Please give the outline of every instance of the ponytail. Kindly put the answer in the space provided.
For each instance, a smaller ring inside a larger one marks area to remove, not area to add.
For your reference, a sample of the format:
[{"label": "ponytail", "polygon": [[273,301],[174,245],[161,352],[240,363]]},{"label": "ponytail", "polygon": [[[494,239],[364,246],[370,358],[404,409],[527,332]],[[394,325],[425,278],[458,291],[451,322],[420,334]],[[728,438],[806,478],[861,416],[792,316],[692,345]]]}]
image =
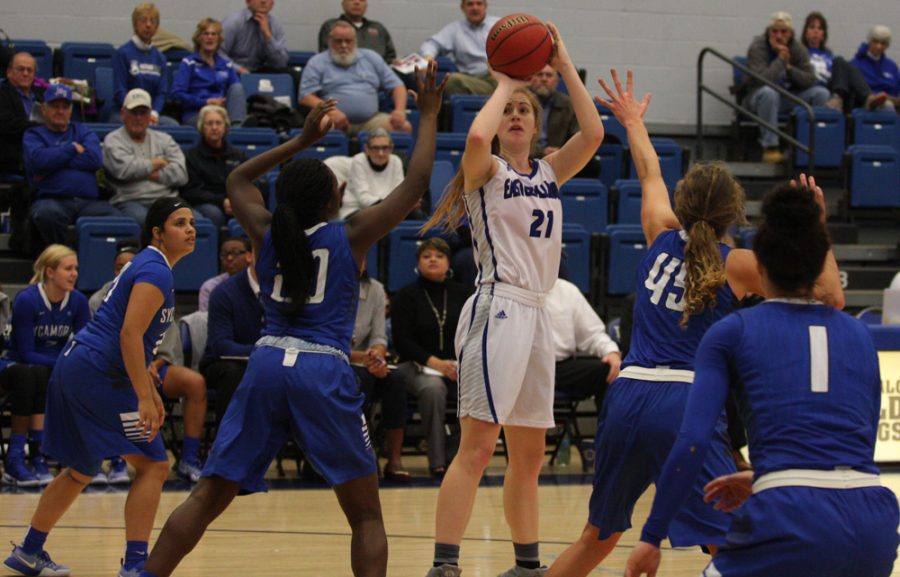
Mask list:
[{"label": "ponytail", "polygon": [[680,326],[686,327],[691,315],[702,312],[706,307],[715,308],[717,300],[715,291],[727,281],[718,245],[718,237],[708,222],[702,220],[695,223],[688,234],[685,250],[685,260],[684,264],[685,276],[684,306]]}]

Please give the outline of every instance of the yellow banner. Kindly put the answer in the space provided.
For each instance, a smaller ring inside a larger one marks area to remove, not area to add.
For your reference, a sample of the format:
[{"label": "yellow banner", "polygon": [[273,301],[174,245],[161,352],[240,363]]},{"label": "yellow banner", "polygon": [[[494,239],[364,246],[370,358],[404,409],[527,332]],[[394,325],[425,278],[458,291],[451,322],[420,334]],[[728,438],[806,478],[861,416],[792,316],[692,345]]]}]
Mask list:
[{"label": "yellow banner", "polygon": [[878,351],[882,384],[881,407],[875,454],[875,462],[900,462],[900,351]]}]

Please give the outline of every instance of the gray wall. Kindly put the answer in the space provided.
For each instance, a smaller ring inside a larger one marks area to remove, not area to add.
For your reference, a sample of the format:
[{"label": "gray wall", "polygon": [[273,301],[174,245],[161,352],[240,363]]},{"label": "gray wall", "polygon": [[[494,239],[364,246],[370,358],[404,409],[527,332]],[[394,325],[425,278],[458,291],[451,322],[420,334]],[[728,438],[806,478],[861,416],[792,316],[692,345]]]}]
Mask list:
[{"label": "gray wall", "polygon": [[[897,39],[888,54],[900,61],[900,0],[822,0],[815,2],[760,0],[754,3],[730,0],[491,0],[490,12],[497,15],[524,11],[541,18],[553,20],[560,29],[576,64],[587,69],[589,90],[597,92],[596,78],[614,67],[635,69],[638,92],[650,91],[655,95],[647,119],[660,123],[693,124],[695,117],[695,85],[697,56],[701,47],[712,46],[730,55],[745,53],[752,36],[761,33],[767,22],[767,16],[772,10],[785,9],[793,14],[795,28],[800,28],[807,12],[818,8],[830,21],[830,46],[838,55],[851,56],[871,25],[879,22],[892,28]],[[0,5],[0,25],[12,38],[40,38],[55,46],[64,41],[105,41],[118,45],[131,36],[130,12],[136,0],[1,0]],[[423,40],[446,23],[461,16],[457,0],[371,0],[367,17],[384,22],[391,32],[400,55],[415,51]],[[339,0],[277,0],[274,13],[286,27],[290,50],[315,50],[318,29],[322,21],[340,13]],[[164,27],[188,39],[197,21],[206,15],[219,18],[243,5],[243,0],[157,1]],[[731,71],[709,59],[705,82],[724,89],[730,84]],[[727,108],[712,101],[708,106],[707,122],[726,124],[732,115]]]}]

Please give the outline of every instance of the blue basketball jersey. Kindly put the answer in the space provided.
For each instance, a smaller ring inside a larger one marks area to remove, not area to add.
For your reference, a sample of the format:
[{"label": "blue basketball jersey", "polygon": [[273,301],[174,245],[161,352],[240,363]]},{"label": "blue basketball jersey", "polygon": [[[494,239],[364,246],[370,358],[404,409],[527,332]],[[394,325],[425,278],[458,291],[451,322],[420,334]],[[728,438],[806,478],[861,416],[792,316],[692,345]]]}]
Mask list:
[{"label": "blue basketball jersey", "polygon": [[145,363],[149,364],[165,332],[174,320],[174,280],[171,268],[165,256],[157,249],[151,246],[138,253],[133,260],[126,264],[115,279],[96,314],[83,330],[76,334],[75,340],[89,347],[98,353],[103,362],[109,368],[111,377],[128,379],[122,356],[119,339],[132,289],[136,283],[147,283],[159,289],[164,297],[163,305],[154,315],[153,319],[143,336]]},{"label": "blue basketball jersey", "polygon": [[282,278],[270,230],[266,232],[257,262],[256,269],[260,287],[260,297],[264,308],[266,324],[263,330],[264,335],[296,337],[311,342],[334,347],[349,354],[359,295],[359,273],[348,242],[344,222],[318,224],[306,231],[315,261],[316,271],[314,282],[307,301],[299,314],[293,317],[285,314],[282,303],[288,298],[282,294]]},{"label": "blue basketball jersey", "polygon": [[[687,370],[693,369],[695,351],[702,337],[711,325],[731,311],[733,294],[727,283],[717,290],[716,307],[706,309],[700,314],[692,315],[685,330],[679,324],[682,316],[683,306],[685,271],[683,264],[687,234],[680,230],[670,230],[660,234],[650,247],[637,272],[636,297],[631,345],[622,367],[635,366],[650,368],[659,367]],[[719,248],[724,264],[730,250],[726,245],[719,243]]]},{"label": "blue basketball jersey", "polygon": [[751,458],[756,476],[783,469],[829,469],[847,467],[866,472],[878,473],[873,458],[880,410],[881,386],[877,354],[868,330],[860,321],[831,307],[797,300],[772,300],[739,312],[722,323],[721,333],[727,334],[731,372],[736,381],[738,406],[747,428]]},{"label": "blue basketball jersey", "polygon": [[71,336],[86,325],[90,317],[87,299],[84,295],[76,291],[69,292],[59,303],[51,303],[41,284],[32,284],[17,295],[13,304],[12,329],[10,344],[9,358],[19,362],[52,366],[56,359]]}]

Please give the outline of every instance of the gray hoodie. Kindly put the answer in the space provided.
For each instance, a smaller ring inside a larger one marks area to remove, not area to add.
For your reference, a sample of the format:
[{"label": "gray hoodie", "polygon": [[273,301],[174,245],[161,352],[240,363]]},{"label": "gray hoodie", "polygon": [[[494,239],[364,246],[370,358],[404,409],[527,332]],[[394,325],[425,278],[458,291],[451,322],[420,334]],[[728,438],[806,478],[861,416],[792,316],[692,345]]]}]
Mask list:
[{"label": "gray hoodie", "polygon": [[[178,195],[178,188],[186,184],[188,179],[184,154],[179,146],[170,135],[156,130],[148,130],[143,143],[133,141],[123,126],[107,135],[103,142],[104,167],[107,183],[114,195],[109,202],[116,204],[132,201],[151,202],[159,198]],[[160,170],[158,182],[147,179],[153,170],[152,158],[163,158],[169,161],[169,165]]]}]

